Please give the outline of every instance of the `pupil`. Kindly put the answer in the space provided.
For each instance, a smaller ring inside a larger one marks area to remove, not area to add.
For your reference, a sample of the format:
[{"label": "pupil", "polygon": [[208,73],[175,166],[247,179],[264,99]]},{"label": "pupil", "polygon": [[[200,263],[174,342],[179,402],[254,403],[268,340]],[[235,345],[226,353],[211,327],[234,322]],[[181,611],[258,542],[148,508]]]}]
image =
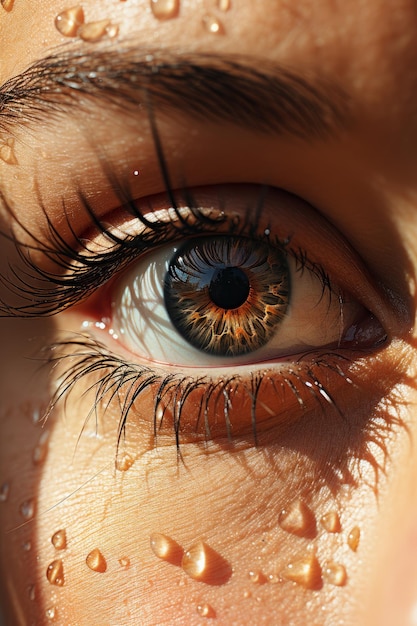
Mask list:
[{"label": "pupil", "polygon": [[214,272],[209,286],[209,294],[212,302],[220,308],[227,310],[239,308],[247,300],[250,289],[250,284],[246,273],[239,268],[235,267],[228,267],[219,269]]}]

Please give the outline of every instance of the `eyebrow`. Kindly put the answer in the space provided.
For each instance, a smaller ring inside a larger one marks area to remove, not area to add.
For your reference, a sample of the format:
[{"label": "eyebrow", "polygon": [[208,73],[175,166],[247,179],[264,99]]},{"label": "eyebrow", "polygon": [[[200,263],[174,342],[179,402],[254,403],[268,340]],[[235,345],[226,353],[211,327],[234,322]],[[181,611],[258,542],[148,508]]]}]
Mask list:
[{"label": "eyebrow", "polygon": [[151,106],[157,109],[182,111],[197,119],[237,125],[258,131],[289,135],[305,140],[324,139],[346,128],[351,118],[349,97],[337,83],[310,72],[293,71],[273,62],[240,55],[227,56],[205,53],[186,53],[173,50],[155,50],[134,46],[118,49],[112,47],[84,50],[63,49],[36,62],[19,75],[11,78],[0,87],[0,130],[12,133],[14,127],[48,122],[92,102],[97,106],[108,104],[137,113],[139,107]]}]

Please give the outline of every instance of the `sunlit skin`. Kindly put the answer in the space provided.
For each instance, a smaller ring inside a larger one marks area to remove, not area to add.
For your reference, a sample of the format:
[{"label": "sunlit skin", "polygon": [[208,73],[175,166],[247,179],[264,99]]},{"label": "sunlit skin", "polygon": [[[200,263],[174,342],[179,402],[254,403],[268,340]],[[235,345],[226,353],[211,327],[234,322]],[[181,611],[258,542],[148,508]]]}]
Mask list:
[{"label": "sunlit skin", "polygon": [[[206,415],[199,414],[205,389],[194,390],[183,402],[181,428],[175,437],[176,405],[169,395],[156,404],[156,387],[149,386],[132,405],[124,433],[117,439],[122,400],[105,397],[93,412],[95,374],[80,379],[51,410],[50,402],[69,360],[53,358],[80,348],[46,349],[54,342],[86,332],[125,362],[144,364],[144,359],[94,323],[107,316],[112,290],[127,274],[114,277],[89,297],[52,316],[1,317],[0,340],[3,367],[0,378],[0,544],[2,604],[6,624],[114,625],[229,624],[409,626],[416,623],[417,569],[414,556],[417,531],[417,509],[415,285],[417,266],[417,81],[417,6],[410,0],[320,1],[232,0],[230,10],[222,13],[211,0],[182,0],[178,17],[157,20],[144,0],[83,1],[85,22],[107,19],[119,28],[118,36],[91,43],[61,35],[54,25],[57,14],[70,6],[55,0],[17,0],[0,9],[0,85],[51,53],[73,50],[143,51],[232,58],[260,70],[274,62],[334,96],[346,119],[323,136],[301,137],[194,115],[192,106],[153,110],[173,189],[201,189],[201,204],[246,218],[248,207],[233,194],[246,184],[285,189],[298,199],[266,203],[258,226],[304,252],[329,275],[347,299],[373,314],[369,332],[375,343],[343,345],[327,369],[316,363],[320,349],[305,358],[312,366],[313,393],[302,381],[307,372],[298,355],[284,359],[291,372],[281,386],[276,362],[213,367],[165,365],[161,356],[156,370],[190,376],[242,376],[243,384],[208,400]],[[44,113],[41,120],[30,121],[20,108],[12,121],[0,99],[0,216],[2,233],[11,227],[24,252],[49,235],[45,215],[67,242],[90,239],[97,251],[102,242],[76,192],[81,189],[104,224],[120,230],[127,220],[108,179],[105,162],[117,176],[129,177],[133,195],[152,211],[170,206],[155,146],[155,133],[145,105],[133,114],[95,96],[80,106],[76,89],[74,105],[55,117]],[[4,238],[0,245],[1,300],[18,307],[21,302],[9,285],[16,279],[10,266],[24,267],[14,243]],[[264,373],[254,429],[250,389],[252,371]],[[205,15],[215,15],[223,24],[219,34],[206,31]],[[32,263],[53,272],[52,260],[33,250]],[[309,320],[324,328],[327,322],[313,309]],[[325,340],[333,346],[339,339],[341,324]],[[201,572],[195,557],[203,555],[207,562]],[[228,400],[230,424],[225,422],[225,396]],[[249,204],[255,214],[257,191]]]}]

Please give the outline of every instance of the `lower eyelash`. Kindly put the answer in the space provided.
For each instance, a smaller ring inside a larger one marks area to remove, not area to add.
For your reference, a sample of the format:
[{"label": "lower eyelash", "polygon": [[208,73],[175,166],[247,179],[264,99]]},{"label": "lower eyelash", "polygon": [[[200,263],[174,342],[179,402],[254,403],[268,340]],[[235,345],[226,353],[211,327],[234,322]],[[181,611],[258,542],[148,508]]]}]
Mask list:
[{"label": "lower eyelash", "polygon": [[[206,441],[220,436],[231,441],[236,434],[248,435],[247,429],[239,433],[239,427],[231,417],[235,403],[247,400],[247,420],[254,445],[258,445],[258,420],[261,412],[273,422],[278,413],[261,399],[261,395],[264,387],[269,384],[277,399],[282,399],[282,413],[285,409],[285,423],[293,423],[311,409],[311,400],[319,410],[323,412],[323,403],[344,421],[344,416],[326,385],[320,380],[317,372],[321,372],[324,378],[331,373],[349,385],[355,385],[350,377],[344,373],[341,363],[351,363],[346,357],[336,353],[321,354],[313,358],[310,354],[308,361],[282,365],[280,372],[271,368],[248,373],[247,377],[236,375],[218,377],[202,376],[196,378],[176,373],[162,374],[148,366],[131,363],[112,353],[94,338],[77,336],[59,341],[48,347],[47,362],[55,369],[63,369],[50,404],[48,415],[60,400],[65,400],[68,395],[81,380],[94,376],[96,380],[88,384],[87,391],[94,391],[93,405],[85,420],[85,424],[103,406],[108,407],[113,401],[117,401],[119,415],[117,447],[124,434],[131,413],[135,414],[135,406],[145,392],[152,389],[154,397],[153,404],[153,434],[156,445],[159,433],[171,428],[179,452],[182,436],[188,436],[193,430],[196,439]],[[292,403],[288,401],[288,390],[293,399]],[[292,412],[292,418],[288,420],[287,412]],[[223,423],[217,420],[221,414]],[[217,423],[212,424],[214,415]],[[198,395],[197,402],[193,396]]]}]

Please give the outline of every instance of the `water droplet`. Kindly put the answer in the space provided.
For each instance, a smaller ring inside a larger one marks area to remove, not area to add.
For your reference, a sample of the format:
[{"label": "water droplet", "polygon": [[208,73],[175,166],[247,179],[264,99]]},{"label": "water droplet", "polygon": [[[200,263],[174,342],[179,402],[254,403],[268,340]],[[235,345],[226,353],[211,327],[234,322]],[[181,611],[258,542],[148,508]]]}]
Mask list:
[{"label": "water droplet", "polygon": [[123,557],[118,560],[119,565],[124,569],[128,569],[129,568],[131,563],[129,557]]},{"label": "water droplet", "polygon": [[92,570],[100,573],[104,573],[107,569],[107,563],[105,558],[98,548],[96,548],[87,555],[86,559],[86,563],[88,567]]},{"label": "water droplet", "polygon": [[261,571],[257,570],[253,570],[249,571],[248,576],[251,581],[252,582],[256,584],[263,584],[267,581],[266,577]]},{"label": "water droplet", "polygon": [[252,595],[251,591],[247,590],[246,589],[243,593],[244,600],[245,599],[247,599],[251,597]]},{"label": "water droplet", "polygon": [[6,482],[2,484],[0,488],[0,502],[4,502],[8,500],[9,495],[10,491],[10,487],[9,483]]},{"label": "water droplet", "polygon": [[56,531],[51,538],[51,542],[53,546],[54,546],[56,550],[62,550],[66,549],[67,545],[67,540],[66,533],[65,529],[61,529],[57,531]]},{"label": "water droplet", "polygon": [[171,19],[177,16],[179,12],[180,4],[180,0],[151,0],[151,9],[153,14],[156,18],[160,20]]},{"label": "water droplet", "polygon": [[118,36],[119,32],[119,26],[115,24],[111,24],[107,27],[106,32],[107,30],[107,36],[112,39]]},{"label": "water droplet", "polygon": [[83,8],[80,6],[76,6],[65,10],[56,16],[55,21],[55,27],[63,36],[68,37],[75,37],[77,34],[79,29],[84,23],[85,18]]},{"label": "water droplet", "polygon": [[185,551],[183,556],[181,565],[185,573],[187,573],[191,578],[198,579],[204,576],[207,569],[207,547],[203,541],[198,541]]},{"label": "water droplet", "polygon": [[28,552],[32,549],[32,545],[31,541],[27,541],[22,544],[22,546],[23,550],[27,552]]},{"label": "water droplet", "polygon": [[14,138],[8,138],[0,137],[0,159],[6,163],[6,164],[13,165],[19,164],[18,163],[15,153],[15,142]]},{"label": "water droplet", "polygon": [[316,533],[316,523],[314,515],[309,507],[301,500],[296,500],[285,509],[281,513],[279,517],[279,524],[283,530],[296,535],[306,537],[313,537]]},{"label": "water droplet", "polygon": [[42,433],[35,448],[32,456],[32,460],[35,465],[41,465],[45,460],[47,455],[50,432],[49,430],[42,431]]},{"label": "water droplet", "polygon": [[202,617],[208,618],[212,618],[216,617],[216,615],[214,610],[208,603],[205,603],[197,605],[197,614]]},{"label": "water droplet", "polygon": [[353,528],[352,529],[349,534],[347,540],[348,545],[352,551],[356,552],[359,545],[360,537],[360,530],[357,526]]},{"label": "water droplet", "polygon": [[83,40],[89,42],[94,43],[100,40],[107,35],[107,30],[111,24],[110,20],[99,20],[101,21],[92,22],[81,26],[76,34]]},{"label": "water droplet", "polygon": [[35,585],[30,585],[28,588],[28,596],[31,601],[34,601],[36,598],[36,589]]},{"label": "water droplet", "polygon": [[131,455],[127,453],[123,453],[123,454],[117,456],[116,461],[116,469],[123,472],[128,470],[133,464],[135,460]]},{"label": "water droplet", "polygon": [[56,609],[52,607],[50,608],[48,608],[45,612],[47,619],[51,621],[55,619],[56,615]]},{"label": "water droplet", "polygon": [[313,589],[318,589],[321,585],[321,569],[319,563],[315,554],[309,554],[288,564],[281,572],[281,576],[288,580],[292,581],[306,588]]},{"label": "water droplet", "polygon": [[183,552],[181,548],[172,538],[160,533],[153,533],[150,538],[150,545],[152,550],[157,557],[179,565],[183,556]]},{"label": "water droplet", "polygon": [[343,586],[346,584],[347,578],[346,570],[344,566],[340,564],[331,562],[327,562],[323,570],[323,576],[326,581],[331,584],[337,586]]},{"label": "water droplet", "polygon": [[43,411],[39,408],[34,408],[31,413],[31,419],[33,424],[36,425],[40,422],[42,417],[45,413],[45,411]]},{"label": "water droplet", "polygon": [[63,586],[65,581],[64,578],[64,571],[63,564],[62,560],[58,559],[50,563],[47,569],[46,575],[49,582],[53,585],[59,586]]},{"label": "water droplet", "polygon": [[327,532],[332,533],[339,533],[341,529],[340,519],[338,513],[335,511],[329,511],[321,517],[320,521],[323,527]]},{"label": "water droplet", "polygon": [[25,520],[29,520],[33,518],[35,514],[35,503],[33,499],[28,499],[21,504],[19,510],[21,515]]},{"label": "water droplet", "polygon": [[217,8],[221,11],[226,12],[230,10],[231,6],[231,0],[217,0]]},{"label": "water droplet", "polygon": [[224,28],[222,24],[218,18],[212,15],[208,14],[203,17],[203,24],[207,32],[218,35],[224,34]]},{"label": "water droplet", "polygon": [[8,12],[12,10],[14,2],[14,0],[1,0],[1,6]]}]

